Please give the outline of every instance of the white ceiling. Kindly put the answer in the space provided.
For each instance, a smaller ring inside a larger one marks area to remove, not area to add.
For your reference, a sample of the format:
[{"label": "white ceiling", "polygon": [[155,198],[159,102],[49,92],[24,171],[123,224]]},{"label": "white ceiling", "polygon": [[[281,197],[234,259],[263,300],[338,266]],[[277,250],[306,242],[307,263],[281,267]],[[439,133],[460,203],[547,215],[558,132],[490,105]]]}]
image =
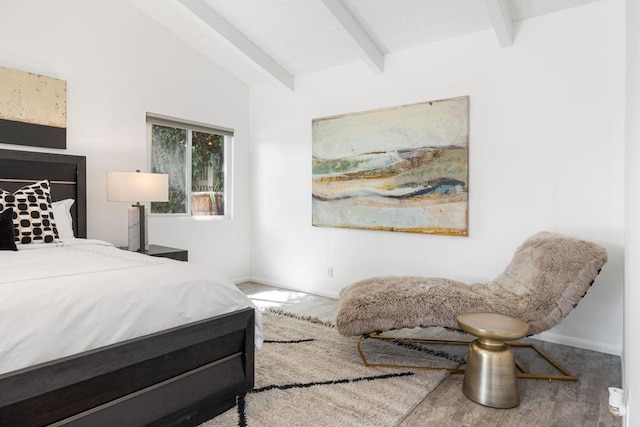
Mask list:
[{"label": "white ceiling", "polygon": [[492,28],[496,35],[496,44],[508,48],[518,39],[512,28],[512,23],[568,8],[584,5],[599,0],[129,0],[135,5],[235,77],[249,86],[278,81],[293,90],[295,76],[358,61],[365,62],[373,73],[384,73],[384,55],[425,44]]}]

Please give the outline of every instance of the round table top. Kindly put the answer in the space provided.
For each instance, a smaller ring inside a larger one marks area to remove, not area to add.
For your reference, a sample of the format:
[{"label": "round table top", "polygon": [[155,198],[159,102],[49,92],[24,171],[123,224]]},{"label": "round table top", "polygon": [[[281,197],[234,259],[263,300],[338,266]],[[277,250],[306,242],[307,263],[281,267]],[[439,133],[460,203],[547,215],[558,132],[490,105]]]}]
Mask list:
[{"label": "round table top", "polygon": [[503,315],[491,313],[469,313],[456,316],[458,323],[462,330],[477,337],[508,341],[520,339],[524,337],[528,330],[528,325],[524,322],[518,319]]}]

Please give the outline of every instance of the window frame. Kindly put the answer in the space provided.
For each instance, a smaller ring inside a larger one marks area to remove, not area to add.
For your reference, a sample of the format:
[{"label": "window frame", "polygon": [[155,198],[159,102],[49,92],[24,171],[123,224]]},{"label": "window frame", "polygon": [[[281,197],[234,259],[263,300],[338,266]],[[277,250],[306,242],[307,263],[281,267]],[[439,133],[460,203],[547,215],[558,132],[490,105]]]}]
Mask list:
[{"label": "window frame", "polygon": [[[152,170],[152,125],[157,125],[183,129],[187,130],[187,137],[185,155],[185,184],[187,192],[186,203],[186,213],[153,213],[149,208],[149,215],[166,218],[188,218],[196,220],[224,220],[233,218],[233,155],[234,129],[223,127],[151,113],[146,113],[146,131],[148,170]],[[195,215],[191,214],[192,174],[192,135],[194,131],[220,135],[224,136],[223,159],[224,165],[223,170],[224,178],[223,195],[224,215]]]}]

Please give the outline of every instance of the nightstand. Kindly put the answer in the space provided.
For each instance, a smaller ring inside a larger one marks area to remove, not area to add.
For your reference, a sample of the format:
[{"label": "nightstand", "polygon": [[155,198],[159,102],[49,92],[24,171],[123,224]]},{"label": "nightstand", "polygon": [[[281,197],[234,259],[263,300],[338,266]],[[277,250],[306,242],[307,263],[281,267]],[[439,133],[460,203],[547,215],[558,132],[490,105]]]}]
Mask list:
[{"label": "nightstand", "polygon": [[143,253],[150,256],[159,257],[163,257],[172,259],[180,261],[188,261],[188,250],[174,248],[163,246],[158,245],[150,244],[148,250]]}]

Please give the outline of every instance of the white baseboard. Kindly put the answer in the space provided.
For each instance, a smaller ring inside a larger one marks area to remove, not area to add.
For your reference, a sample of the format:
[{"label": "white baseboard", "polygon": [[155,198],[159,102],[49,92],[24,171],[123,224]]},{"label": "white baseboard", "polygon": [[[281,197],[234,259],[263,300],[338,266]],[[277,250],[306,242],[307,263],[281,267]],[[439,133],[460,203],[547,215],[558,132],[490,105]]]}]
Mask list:
[{"label": "white baseboard", "polygon": [[244,277],[233,278],[231,279],[234,284],[238,284],[243,283],[249,281],[251,281],[251,278],[248,276],[242,276]]},{"label": "white baseboard", "polygon": [[273,281],[268,279],[257,277],[252,276],[249,280],[260,284],[298,291],[305,292],[313,294],[334,299],[338,299],[338,292],[331,292],[324,290],[309,288],[304,288],[299,286],[291,285]]},{"label": "white baseboard", "polygon": [[575,347],[609,354],[619,356],[622,354],[622,349],[618,347],[598,342],[560,335],[549,332],[542,332],[542,333],[532,336],[532,338],[539,339],[543,341]]}]

